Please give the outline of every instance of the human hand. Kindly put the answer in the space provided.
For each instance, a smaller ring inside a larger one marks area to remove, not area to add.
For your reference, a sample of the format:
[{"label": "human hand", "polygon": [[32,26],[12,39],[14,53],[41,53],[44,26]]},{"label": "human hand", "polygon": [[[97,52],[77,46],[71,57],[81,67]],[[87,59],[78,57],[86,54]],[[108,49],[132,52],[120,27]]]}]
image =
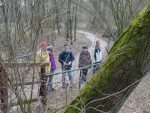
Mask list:
[{"label": "human hand", "polygon": [[69,62],[68,65],[71,65],[71,62]]},{"label": "human hand", "polygon": [[66,61],[65,63],[64,61],[63,65],[67,65]]}]

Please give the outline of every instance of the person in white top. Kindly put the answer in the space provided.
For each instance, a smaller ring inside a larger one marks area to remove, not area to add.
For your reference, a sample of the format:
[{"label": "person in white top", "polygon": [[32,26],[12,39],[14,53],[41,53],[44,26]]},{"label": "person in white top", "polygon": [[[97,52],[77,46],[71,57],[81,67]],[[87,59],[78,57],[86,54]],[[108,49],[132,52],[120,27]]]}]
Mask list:
[{"label": "person in white top", "polygon": [[97,39],[96,44],[94,50],[94,61],[93,72],[94,74],[99,67],[102,61],[102,55],[99,41]]}]

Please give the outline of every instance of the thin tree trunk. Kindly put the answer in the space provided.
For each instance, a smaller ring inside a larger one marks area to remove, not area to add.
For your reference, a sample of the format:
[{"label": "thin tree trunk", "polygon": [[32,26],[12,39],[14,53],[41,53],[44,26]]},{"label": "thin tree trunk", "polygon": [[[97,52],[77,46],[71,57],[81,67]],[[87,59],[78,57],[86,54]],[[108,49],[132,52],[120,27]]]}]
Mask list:
[{"label": "thin tree trunk", "polygon": [[72,17],[71,12],[72,14],[71,9],[71,0],[68,0],[68,5],[69,13],[68,11],[69,19],[69,31],[70,37],[69,37],[71,42],[71,46],[73,44],[73,40],[72,29]]},{"label": "thin tree trunk", "polygon": [[150,3],[132,22],[128,29],[126,30],[114,45],[112,49],[110,51],[109,55],[104,64],[101,65],[101,67],[94,76],[85,86],[78,97],[69,105],[65,112],[66,113],[84,113],[98,113],[102,112],[117,113],[121,107],[124,103],[126,99],[135,88],[144,76],[149,71],[150,67],[150,34]]},{"label": "thin tree trunk", "polygon": [[12,57],[14,56],[12,42],[10,34],[9,26],[8,19],[8,15],[9,5],[8,1],[4,2],[4,0],[2,0],[0,1],[5,4],[2,5],[2,10],[4,21],[5,29],[5,33],[6,39],[8,46],[7,44],[8,48],[7,46],[8,50],[7,48],[8,54],[8,60],[11,61],[12,61]]},{"label": "thin tree trunk", "polygon": [[56,19],[56,25],[58,32],[59,36],[60,34],[59,21],[59,8],[58,3],[54,0],[55,6]]},{"label": "thin tree trunk", "polygon": [[74,41],[76,41],[77,40],[76,35],[77,23],[77,4],[74,5],[76,5],[75,8],[75,17],[74,17],[75,19],[74,22],[75,20],[74,25]]},{"label": "thin tree trunk", "polygon": [[67,0],[67,16],[66,29],[66,41],[68,41],[70,36],[69,33],[69,0]]}]

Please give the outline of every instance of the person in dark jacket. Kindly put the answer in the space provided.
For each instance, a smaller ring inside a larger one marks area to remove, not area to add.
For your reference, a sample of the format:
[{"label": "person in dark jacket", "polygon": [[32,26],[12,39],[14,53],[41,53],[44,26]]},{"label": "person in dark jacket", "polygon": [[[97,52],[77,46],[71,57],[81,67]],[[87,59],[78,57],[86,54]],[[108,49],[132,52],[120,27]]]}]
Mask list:
[{"label": "person in dark jacket", "polygon": [[94,51],[94,60],[95,60],[93,69],[93,73],[97,72],[96,71],[99,67],[102,61],[102,55],[99,41],[97,39]]},{"label": "person in dark jacket", "polygon": [[63,71],[69,71],[67,72],[62,74],[62,88],[65,88],[66,81],[66,77],[64,76],[68,75],[70,83],[70,85],[73,85],[73,79],[72,75],[70,71],[72,67],[72,64],[74,60],[75,59],[73,54],[70,50],[68,44],[65,44],[64,47],[64,51],[62,51],[59,55],[59,59],[58,57],[60,64],[61,62],[62,70]]},{"label": "person in dark jacket", "polygon": [[[80,80],[86,82],[86,77],[88,72],[88,68],[89,69],[91,64],[92,64],[91,57],[89,52],[87,46],[83,46],[82,49],[82,50],[79,57],[79,68],[83,68],[85,69],[81,69],[80,72]],[[83,67],[88,66],[90,66],[86,68]]]}]

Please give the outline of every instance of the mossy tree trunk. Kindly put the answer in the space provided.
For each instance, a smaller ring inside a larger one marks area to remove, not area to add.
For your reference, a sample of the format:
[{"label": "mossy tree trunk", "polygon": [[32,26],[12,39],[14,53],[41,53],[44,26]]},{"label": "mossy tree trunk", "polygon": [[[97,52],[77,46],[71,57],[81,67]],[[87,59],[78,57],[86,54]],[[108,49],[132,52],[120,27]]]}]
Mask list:
[{"label": "mossy tree trunk", "polygon": [[64,113],[103,113],[101,112],[117,113],[125,101],[132,91],[133,91],[140,81],[146,74],[150,68],[150,4],[144,8],[142,12],[140,12],[138,16],[134,19],[128,29],[125,30],[118,40],[114,45],[110,51],[109,55],[105,62],[101,65],[101,67],[91,80],[87,83],[83,89],[77,97],[67,108]]}]

